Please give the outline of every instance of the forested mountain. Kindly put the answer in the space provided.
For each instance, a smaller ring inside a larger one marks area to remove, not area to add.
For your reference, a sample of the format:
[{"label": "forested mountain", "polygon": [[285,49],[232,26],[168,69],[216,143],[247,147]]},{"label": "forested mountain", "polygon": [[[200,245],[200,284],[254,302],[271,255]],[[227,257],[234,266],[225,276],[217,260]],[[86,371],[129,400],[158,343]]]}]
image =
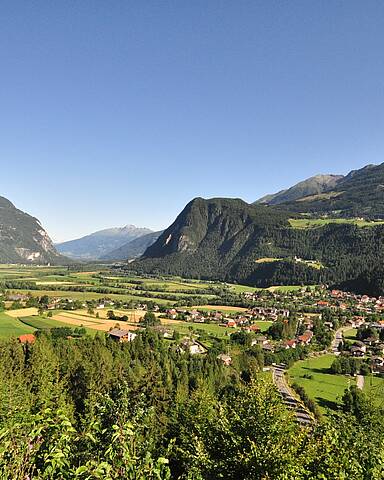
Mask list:
[{"label": "forested mountain", "polygon": [[255,202],[256,203],[271,205],[277,205],[282,203],[294,201],[310,195],[317,195],[329,190],[333,190],[344,177],[341,175],[316,175],[305,180],[289,188],[276,193],[264,196]]},{"label": "forested mountain", "polygon": [[66,262],[68,260],[58,254],[54,247],[50,238],[37,219],[18,209],[8,200],[4,197],[0,197],[0,263],[28,263],[43,264],[50,263],[54,264]]},{"label": "forested mountain", "polygon": [[293,228],[289,221],[290,214],[279,209],[261,205],[250,205],[240,200],[228,199],[216,199],[206,200],[198,198],[188,204],[174,222],[145,253],[143,258],[134,262],[130,267],[140,271],[228,281],[254,285],[262,287],[281,284],[322,283],[337,284],[355,279],[384,260],[384,225],[380,224],[366,227],[359,227],[354,224],[339,224],[333,223],[311,228]]},{"label": "forested mountain", "polygon": [[336,181],[317,193],[309,193],[303,189],[302,195],[295,198],[290,196],[289,192],[298,193],[297,188],[300,184],[276,195],[268,196],[258,201],[269,204],[280,204],[284,209],[289,211],[310,214],[313,216],[322,216],[327,215],[331,216],[355,218],[356,217],[363,217],[367,219],[380,219],[384,218],[384,163],[379,165],[368,165],[358,170],[351,171],[349,174],[342,178],[336,177]]},{"label": "forested mountain", "polygon": [[152,232],[134,239],[130,241],[122,246],[102,256],[100,260],[122,260],[133,259],[139,257],[144,254],[147,248],[153,244],[164,231],[160,231],[158,232]]},{"label": "forested mountain", "polygon": [[119,248],[132,240],[153,232],[147,228],[140,228],[133,225],[127,225],[120,228],[113,228],[101,230],[81,238],[61,243],[56,245],[57,250],[61,253],[71,258],[82,260],[96,260]]}]

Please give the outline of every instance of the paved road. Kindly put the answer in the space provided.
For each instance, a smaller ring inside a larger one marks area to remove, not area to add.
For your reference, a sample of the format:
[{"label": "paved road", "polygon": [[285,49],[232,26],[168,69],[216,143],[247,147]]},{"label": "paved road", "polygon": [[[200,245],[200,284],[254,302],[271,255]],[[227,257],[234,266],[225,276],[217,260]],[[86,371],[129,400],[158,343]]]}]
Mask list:
[{"label": "paved road", "polygon": [[303,425],[308,425],[312,423],[313,419],[305,409],[301,402],[299,402],[297,398],[287,383],[284,375],[285,371],[285,366],[281,365],[277,365],[272,367],[273,373],[273,379],[276,386],[278,390],[281,395],[286,406],[294,411],[298,422]]}]

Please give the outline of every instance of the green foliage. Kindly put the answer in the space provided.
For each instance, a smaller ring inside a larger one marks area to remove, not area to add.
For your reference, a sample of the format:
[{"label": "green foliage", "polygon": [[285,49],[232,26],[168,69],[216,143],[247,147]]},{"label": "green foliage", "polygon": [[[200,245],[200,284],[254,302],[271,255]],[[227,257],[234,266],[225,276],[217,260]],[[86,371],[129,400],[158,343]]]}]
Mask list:
[{"label": "green foliage", "polygon": [[[379,480],[383,475],[382,411],[370,405],[359,392],[351,391],[344,398],[344,412],[304,429],[298,425],[292,412],[288,411],[268,376],[258,373],[264,363],[260,349],[245,349],[231,367],[225,367],[211,353],[200,357],[179,353],[172,342],[162,340],[154,331],[141,334],[132,342],[120,344],[102,336],[68,340],[50,335],[40,335],[33,345],[22,345],[14,341],[0,342],[0,478],[19,480],[119,480],[123,478],[130,480],[322,480],[326,479]],[[246,370],[248,374],[247,383],[240,380]]]},{"label": "green foliage", "polygon": [[148,326],[153,326],[160,325],[160,320],[154,313],[149,311],[150,312],[146,312],[143,318],[142,323],[145,326],[150,327]]}]

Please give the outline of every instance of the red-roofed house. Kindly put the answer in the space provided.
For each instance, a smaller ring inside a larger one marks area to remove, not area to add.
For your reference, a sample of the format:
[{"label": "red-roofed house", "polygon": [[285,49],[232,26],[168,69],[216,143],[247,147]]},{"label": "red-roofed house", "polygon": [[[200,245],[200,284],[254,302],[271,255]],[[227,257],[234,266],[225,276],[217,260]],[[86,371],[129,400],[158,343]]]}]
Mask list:
[{"label": "red-roofed house", "polygon": [[304,332],[304,334],[298,337],[298,341],[303,344],[307,345],[310,343],[313,336],[313,332],[308,330]]},{"label": "red-roofed house", "polygon": [[18,337],[19,342],[23,344],[33,344],[36,340],[36,339],[35,335],[31,334],[25,334]]}]

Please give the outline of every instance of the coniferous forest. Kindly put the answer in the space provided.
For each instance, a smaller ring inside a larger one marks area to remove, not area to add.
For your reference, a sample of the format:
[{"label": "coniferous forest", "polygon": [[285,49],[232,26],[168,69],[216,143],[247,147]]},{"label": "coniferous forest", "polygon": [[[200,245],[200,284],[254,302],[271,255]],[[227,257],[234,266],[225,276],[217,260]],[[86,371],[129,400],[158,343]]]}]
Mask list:
[{"label": "coniferous forest", "polygon": [[353,387],[343,395],[343,409],[319,420],[308,427],[298,426],[293,415],[283,404],[270,379],[261,370],[263,359],[261,355],[242,355],[236,366],[224,367],[212,353],[199,358],[180,353],[173,345],[149,330],[130,343],[116,343],[102,334],[77,340],[41,333],[33,345],[22,345],[13,340],[0,343],[0,478],[17,480],[48,479],[154,479],[158,480],[275,479],[287,480],[332,479],[382,479],[384,474],[382,429],[384,413]]}]

